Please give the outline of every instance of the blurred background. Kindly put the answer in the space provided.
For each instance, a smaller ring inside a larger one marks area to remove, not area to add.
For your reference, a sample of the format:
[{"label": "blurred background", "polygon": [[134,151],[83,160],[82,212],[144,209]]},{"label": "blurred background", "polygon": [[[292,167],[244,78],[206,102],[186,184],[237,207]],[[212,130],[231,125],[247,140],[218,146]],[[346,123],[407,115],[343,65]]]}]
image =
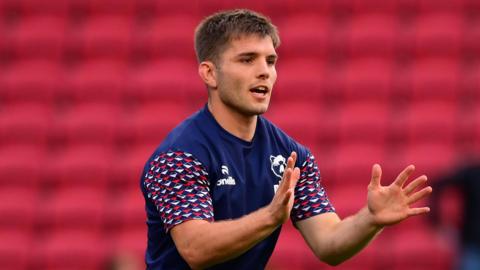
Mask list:
[{"label": "blurred background", "polygon": [[[144,203],[139,187],[139,179],[144,163],[169,130],[206,103],[206,90],[198,77],[193,45],[193,31],[202,18],[221,9],[250,8],[269,16],[279,29],[282,44],[279,49],[278,78],[267,117],[296,139],[310,148],[318,161],[324,185],[340,216],[352,215],[365,204],[372,163],[379,162],[383,169],[383,184],[390,183],[406,165],[416,164],[416,175],[427,174],[432,182],[479,157],[480,149],[480,2],[475,0],[335,0],[239,1],[208,0],[202,1],[132,0],[0,0],[0,269],[144,269],[143,259],[146,242]],[[426,217],[417,217],[387,229],[361,254],[335,269],[455,269],[460,251],[459,230],[465,222],[462,192],[448,191],[435,205],[439,218],[432,222]],[[286,224],[267,269],[332,269],[316,259],[292,224]]]}]

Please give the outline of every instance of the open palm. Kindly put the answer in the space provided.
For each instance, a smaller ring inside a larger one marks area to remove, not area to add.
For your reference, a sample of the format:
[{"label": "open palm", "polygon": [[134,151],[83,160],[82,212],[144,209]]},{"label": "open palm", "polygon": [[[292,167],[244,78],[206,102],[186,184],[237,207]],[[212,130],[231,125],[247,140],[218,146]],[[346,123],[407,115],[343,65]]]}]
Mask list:
[{"label": "open palm", "polygon": [[430,186],[425,187],[418,191],[415,190],[427,181],[427,177],[423,175],[410,182],[408,185],[405,185],[409,177],[415,169],[413,165],[406,167],[398,176],[393,183],[387,186],[382,186],[380,182],[382,173],[380,165],[375,164],[372,169],[372,178],[368,188],[368,208],[374,219],[375,223],[382,226],[395,224],[411,216],[423,214],[429,212],[429,207],[423,207],[413,208],[411,205],[429,195],[433,191]]}]

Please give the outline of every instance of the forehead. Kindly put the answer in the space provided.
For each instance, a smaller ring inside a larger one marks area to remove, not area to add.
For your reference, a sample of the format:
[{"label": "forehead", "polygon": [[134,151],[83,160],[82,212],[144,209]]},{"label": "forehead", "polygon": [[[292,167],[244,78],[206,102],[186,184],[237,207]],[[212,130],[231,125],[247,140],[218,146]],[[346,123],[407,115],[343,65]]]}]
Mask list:
[{"label": "forehead", "polygon": [[241,54],[246,53],[254,53],[267,56],[272,55],[277,55],[271,37],[267,35],[263,37],[259,35],[251,34],[253,35],[242,35],[238,37],[232,38],[228,43],[225,49],[222,54],[222,56],[229,57],[234,57]]}]

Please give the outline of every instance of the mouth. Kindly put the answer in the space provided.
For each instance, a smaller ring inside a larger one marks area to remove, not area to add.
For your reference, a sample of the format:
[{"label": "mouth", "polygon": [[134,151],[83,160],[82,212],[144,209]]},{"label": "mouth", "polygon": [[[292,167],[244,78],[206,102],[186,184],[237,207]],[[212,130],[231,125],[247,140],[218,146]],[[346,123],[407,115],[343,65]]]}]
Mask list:
[{"label": "mouth", "polygon": [[256,86],[250,89],[250,92],[254,94],[255,96],[259,97],[263,97],[267,95],[269,91],[269,89],[268,87],[263,85],[258,85],[260,86]]}]

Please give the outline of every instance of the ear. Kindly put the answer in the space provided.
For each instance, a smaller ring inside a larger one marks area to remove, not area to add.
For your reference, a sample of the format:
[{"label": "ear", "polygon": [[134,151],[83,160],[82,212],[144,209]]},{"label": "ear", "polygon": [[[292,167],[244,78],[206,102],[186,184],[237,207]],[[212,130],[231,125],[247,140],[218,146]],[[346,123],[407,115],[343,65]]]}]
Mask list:
[{"label": "ear", "polygon": [[204,61],[200,63],[198,68],[198,72],[200,76],[206,85],[210,88],[215,89],[217,86],[217,76],[215,66],[213,62],[209,61]]}]

